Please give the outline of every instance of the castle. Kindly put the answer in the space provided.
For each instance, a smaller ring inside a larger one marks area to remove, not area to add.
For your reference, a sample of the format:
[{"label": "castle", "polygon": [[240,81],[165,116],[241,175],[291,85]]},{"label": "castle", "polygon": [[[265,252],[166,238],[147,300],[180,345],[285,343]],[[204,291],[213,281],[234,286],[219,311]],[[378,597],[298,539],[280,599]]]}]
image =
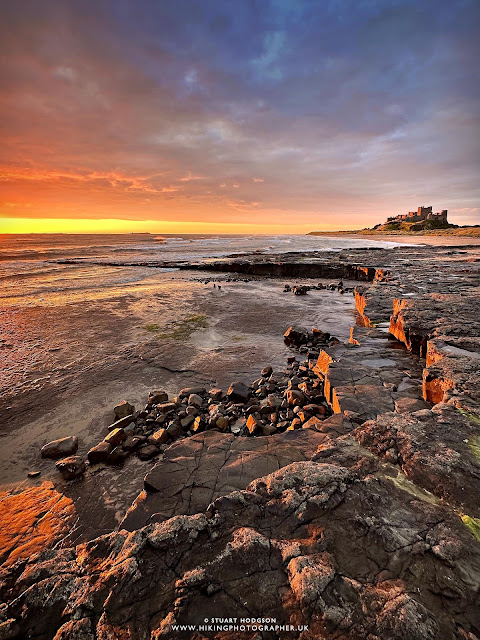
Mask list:
[{"label": "castle", "polygon": [[411,212],[387,218],[386,224],[405,222],[417,222],[429,220],[445,223],[448,223],[447,216],[447,210],[442,210],[441,212],[433,213],[432,206],[427,207],[419,206],[417,212]]}]

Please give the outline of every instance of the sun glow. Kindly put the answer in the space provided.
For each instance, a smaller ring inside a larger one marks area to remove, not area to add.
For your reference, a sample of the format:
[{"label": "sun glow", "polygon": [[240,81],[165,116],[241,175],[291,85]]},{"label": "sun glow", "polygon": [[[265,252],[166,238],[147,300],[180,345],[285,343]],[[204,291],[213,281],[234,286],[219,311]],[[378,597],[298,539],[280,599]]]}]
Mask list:
[{"label": "sun glow", "polygon": [[242,234],[302,234],[312,230],[312,225],[262,224],[253,224],[206,222],[147,220],[126,220],[110,218],[98,219],[36,218],[0,218],[0,233],[7,234],[52,233],[149,233],[182,233],[193,234],[197,233]]}]

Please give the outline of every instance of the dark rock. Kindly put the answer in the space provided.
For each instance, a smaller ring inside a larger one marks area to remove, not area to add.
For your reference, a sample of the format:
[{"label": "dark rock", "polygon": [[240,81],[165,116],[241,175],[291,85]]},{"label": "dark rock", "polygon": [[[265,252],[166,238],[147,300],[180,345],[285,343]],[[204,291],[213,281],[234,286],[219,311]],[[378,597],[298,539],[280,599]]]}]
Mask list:
[{"label": "dark rock", "polygon": [[157,409],[159,413],[164,414],[168,413],[177,409],[177,406],[175,402],[166,402],[168,403],[157,404]]},{"label": "dark rock", "polygon": [[300,390],[294,389],[290,389],[285,392],[285,397],[287,401],[290,406],[300,406],[304,404],[306,400],[305,395]]},{"label": "dark rock", "polygon": [[216,401],[221,400],[222,396],[223,398],[223,393],[222,389],[216,388],[211,388],[208,393],[211,398]]},{"label": "dark rock", "polygon": [[278,432],[278,430],[275,424],[271,424],[262,425],[262,434],[265,436],[269,436],[273,435]]},{"label": "dark rock", "polygon": [[195,420],[195,416],[191,415],[189,415],[187,416],[181,420],[181,425],[183,429],[187,429],[193,424]]},{"label": "dark rock", "polygon": [[115,407],[114,408],[114,412],[117,419],[124,418],[135,413],[135,407],[126,401],[124,401]]},{"label": "dark rock", "polygon": [[287,346],[299,346],[308,342],[309,336],[308,330],[302,327],[296,326],[290,326],[284,334],[284,340]]},{"label": "dark rock", "polygon": [[138,457],[142,460],[149,460],[151,459],[160,453],[160,451],[158,447],[154,445],[145,445],[137,449],[137,453]]},{"label": "dark rock", "polygon": [[148,444],[153,445],[159,446],[169,441],[169,435],[166,428],[161,428],[153,433],[152,435],[148,437]]},{"label": "dark rock", "polygon": [[198,386],[196,387],[191,387],[185,388],[180,391],[179,396],[180,398],[184,398],[189,396],[193,394],[200,395],[206,394],[206,390],[204,387]]},{"label": "dark rock", "polygon": [[117,428],[111,431],[104,439],[105,442],[115,447],[119,445],[126,440],[127,436],[122,428]]},{"label": "dark rock", "polygon": [[303,295],[307,295],[308,291],[308,287],[306,286],[295,286],[293,290],[295,295],[299,296]]},{"label": "dark rock", "polygon": [[27,475],[28,478],[35,478],[41,475],[41,471],[29,471]]},{"label": "dark rock", "polygon": [[155,405],[166,403],[168,400],[168,395],[165,391],[161,390],[162,391],[154,391],[149,394],[149,398],[148,399],[150,404]]},{"label": "dark rock", "polygon": [[263,423],[253,415],[251,414],[248,418],[246,424],[246,426],[250,435],[256,435],[261,433],[262,431]]},{"label": "dark rock", "polygon": [[131,435],[123,442],[122,447],[125,451],[130,452],[134,451],[143,441],[141,437],[136,435],[133,436]]},{"label": "dark rock", "polygon": [[116,465],[122,464],[129,454],[128,451],[124,450],[122,446],[118,446],[113,449],[108,456],[107,460],[107,464]]},{"label": "dark rock", "polygon": [[70,436],[50,442],[42,447],[41,452],[42,457],[56,459],[76,453],[78,446],[78,438],[75,436]]},{"label": "dark rock", "polygon": [[120,419],[108,426],[108,430],[111,431],[117,428],[125,428],[131,425],[135,425],[135,422],[132,420],[133,416],[129,415],[125,417]]},{"label": "dark rock", "polygon": [[96,464],[106,462],[110,453],[113,447],[109,442],[102,441],[88,451],[87,458],[90,464]]},{"label": "dark rock", "polygon": [[230,401],[234,403],[246,403],[250,396],[250,392],[247,386],[242,382],[233,382],[230,386],[227,392],[227,396]]},{"label": "dark rock", "polygon": [[169,437],[173,440],[174,440],[184,435],[184,432],[182,428],[177,424],[173,423],[168,426],[166,430]]},{"label": "dark rock", "polygon": [[216,417],[215,419],[215,423],[216,427],[223,431],[224,430],[229,426],[229,421],[226,417],[219,415],[221,416]]},{"label": "dark rock", "polygon": [[56,467],[62,475],[65,480],[70,480],[75,479],[80,477],[84,474],[86,470],[86,466],[84,460],[79,456],[71,456],[60,460],[56,463]]},{"label": "dark rock", "polygon": [[188,399],[188,405],[197,408],[201,408],[203,403],[203,399],[200,395],[191,393]]}]

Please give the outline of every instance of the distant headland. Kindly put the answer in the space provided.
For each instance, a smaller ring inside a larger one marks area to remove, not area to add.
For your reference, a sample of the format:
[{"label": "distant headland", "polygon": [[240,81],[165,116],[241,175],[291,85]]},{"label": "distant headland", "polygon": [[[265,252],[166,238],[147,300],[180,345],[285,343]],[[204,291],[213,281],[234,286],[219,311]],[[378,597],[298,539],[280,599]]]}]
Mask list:
[{"label": "distant headland", "polygon": [[433,213],[433,206],[419,206],[417,210],[387,218],[386,222],[377,224],[372,228],[366,228],[358,230],[353,230],[329,232],[314,231],[309,233],[308,235],[347,235],[355,234],[370,235],[437,235],[480,236],[480,225],[468,226],[461,226],[449,223],[447,217],[448,211],[445,209],[439,212]]}]

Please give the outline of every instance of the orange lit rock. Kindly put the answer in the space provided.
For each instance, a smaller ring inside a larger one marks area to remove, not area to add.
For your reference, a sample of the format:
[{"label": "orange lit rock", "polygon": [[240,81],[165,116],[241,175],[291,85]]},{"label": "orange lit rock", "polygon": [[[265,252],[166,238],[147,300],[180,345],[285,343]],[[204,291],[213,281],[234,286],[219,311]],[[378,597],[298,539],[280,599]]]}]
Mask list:
[{"label": "orange lit rock", "polygon": [[72,525],[76,513],[72,500],[57,492],[51,482],[43,482],[41,486],[28,489],[18,494],[0,494],[0,521],[2,525],[0,529],[0,563],[8,566],[21,559],[30,557],[52,546],[68,533]]}]

